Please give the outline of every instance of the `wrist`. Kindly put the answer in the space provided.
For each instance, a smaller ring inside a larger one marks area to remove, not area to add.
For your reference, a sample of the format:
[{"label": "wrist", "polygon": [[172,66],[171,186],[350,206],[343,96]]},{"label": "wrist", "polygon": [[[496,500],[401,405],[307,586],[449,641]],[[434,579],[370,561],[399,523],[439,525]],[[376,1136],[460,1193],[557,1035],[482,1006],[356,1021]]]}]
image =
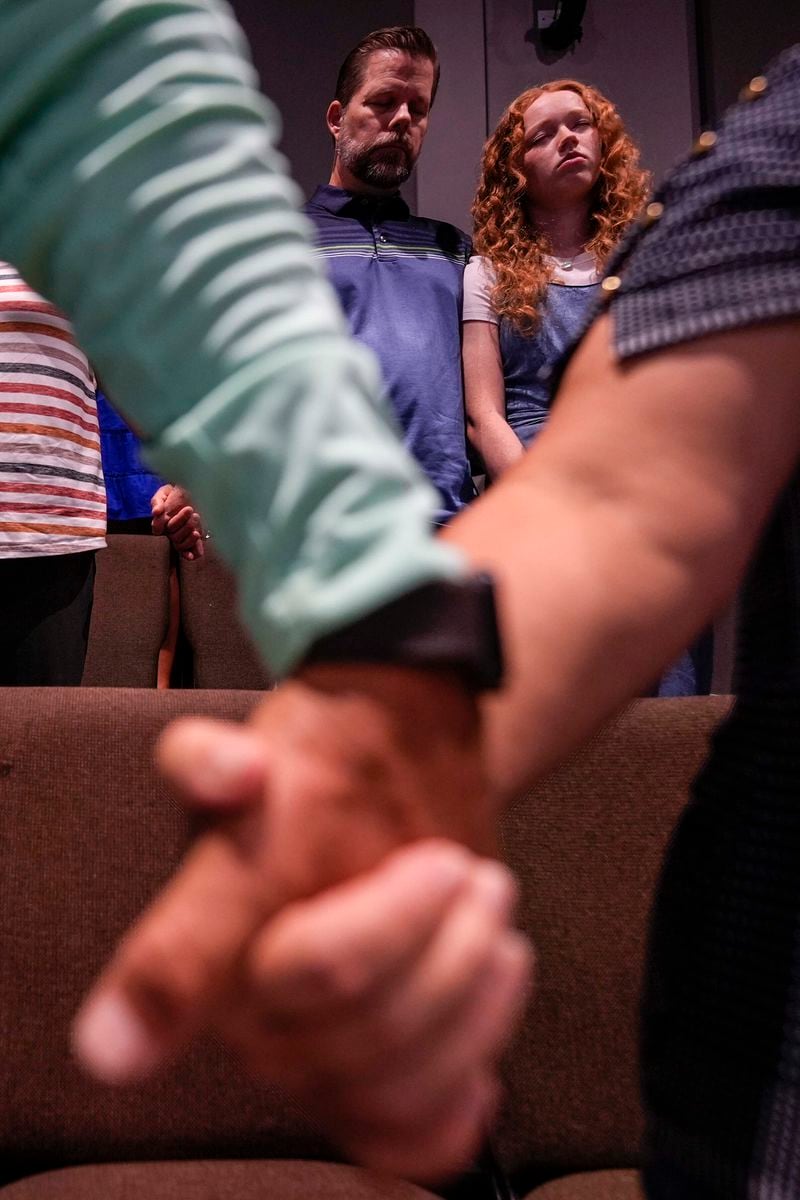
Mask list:
[{"label": "wrist", "polygon": [[[396,785],[391,789],[390,822],[397,822],[398,842],[437,835],[462,842],[479,853],[495,853],[495,807],[484,777],[483,713],[477,693],[463,681],[459,673],[448,669],[354,662],[304,665],[277,692],[300,688],[327,710],[326,728],[344,756],[378,781],[388,763]],[[374,817],[382,806],[383,787],[369,787]]]},{"label": "wrist", "polygon": [[459,581],[438,581],[418,586],[343,628],[321,637],[310,647],[302,666],[355,663],[438,671],[459,676],[464,686],[477,692],[498,687],[502,677],[502,658],[492,580],[486,575],[475,575]]}]

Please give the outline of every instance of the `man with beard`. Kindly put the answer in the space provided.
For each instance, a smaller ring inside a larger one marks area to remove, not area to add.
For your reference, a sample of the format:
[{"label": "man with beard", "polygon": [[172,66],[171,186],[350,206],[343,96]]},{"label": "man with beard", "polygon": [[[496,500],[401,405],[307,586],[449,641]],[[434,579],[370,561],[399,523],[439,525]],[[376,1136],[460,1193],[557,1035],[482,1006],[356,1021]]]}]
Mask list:
[{"label": "man with beard", "polygon": [[376,353],[406,445],[440,493],[437,521],[444,523],[474,495],[466,451],[459,329],[463,270],[470,252],[469,238],[453,225],[413,216],[399,193],[420,154],[439,77],[438,53],[427,34],[418,27],[404,26],[381,29],[365,36],[348,55],[339,72],[335,97],[327,111],[327,124],[336,144],[330,183],[318,188],[304,209],[316,227],[316,244],[354,335]]}]

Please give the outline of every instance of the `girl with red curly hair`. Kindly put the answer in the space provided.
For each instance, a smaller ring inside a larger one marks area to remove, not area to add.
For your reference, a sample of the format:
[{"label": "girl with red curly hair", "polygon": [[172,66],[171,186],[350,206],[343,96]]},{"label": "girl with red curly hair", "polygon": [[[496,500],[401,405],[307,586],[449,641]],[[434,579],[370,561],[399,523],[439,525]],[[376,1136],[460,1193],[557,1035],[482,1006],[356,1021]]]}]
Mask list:
[{"label": "girl with red curly hair", "polygon": [[647,192],[648,176],[638,165],[638,152],[613,105],[595,89],[576,80],[561,80],[528,89],[510,104],[484,149],[481,178],[473,208],[476,256],[467,267],[464,283],[464,378],[469,436],[493,479],[516,461],[547,419],[548,371],[581,329],[599,287],[599,272],[628,225],[639,212]]}]

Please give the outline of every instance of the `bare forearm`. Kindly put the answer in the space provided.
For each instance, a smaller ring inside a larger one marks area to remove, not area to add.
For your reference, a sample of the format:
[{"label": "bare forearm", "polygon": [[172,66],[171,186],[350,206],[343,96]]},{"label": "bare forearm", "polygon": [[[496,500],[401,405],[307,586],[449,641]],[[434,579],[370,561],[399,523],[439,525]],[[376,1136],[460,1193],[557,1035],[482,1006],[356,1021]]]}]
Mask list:
[{"label": "bare forearm", "polygon": [[480,454],[486,467],[489,478],[495,480],[522,458],[524,452],[521,443],[502,415],[496,412],[491,412],[474,421],[470,420],[468,426],[470,440]]},{"label": "bare forearm", "polygon": [[[717,581],[710,579],[702,594],[688,565],[656,548],[626,518],[623,507],[609,504],[601,522],[593,504],[579,497],[560,505],[544,485],[532,496],[526,465],[505,478],[503,495],[492,493],[483,509],[459,532],[459,543],[497,579],[508,669],[505,689],[485,703],[489,782],[500,800],[507,799],[555,765],[622,704],[640,692],[691,639],[717,607]],[[525,517],[534,529],[545,527],[530,547],[518,532]],[[510,521],[508,536],[498,532]]]},{"label": "bare forearm", "polygon": [[[494,573],[498,586],[509,677],[503,692],[486,706],[489,779],[500,796],[510,797],[561,759],[602,721],[641,689],[700,630],[735,587],[775,495],[793,466],[799,435],[795,401],[775,364],[792,344],[788,323],[731,337],[726,335],[622,369],[611,360],[607,324],[600,322],[590,334],[563,387],[551,424],[525,459],[445,534],[466,552],[473,564]],[[755,428],[745,420],[756,394],[774,396],[773,418]]]},{"label": "bare forearm", "polygon": [[505,418],[505,386],[502,359],[500,351],[498,325],[487,321],[467,320],[463,327],[463,355],[465,399],[469,439],[482,456],[489,477],[494,481],[523,456],[523,448]]}]

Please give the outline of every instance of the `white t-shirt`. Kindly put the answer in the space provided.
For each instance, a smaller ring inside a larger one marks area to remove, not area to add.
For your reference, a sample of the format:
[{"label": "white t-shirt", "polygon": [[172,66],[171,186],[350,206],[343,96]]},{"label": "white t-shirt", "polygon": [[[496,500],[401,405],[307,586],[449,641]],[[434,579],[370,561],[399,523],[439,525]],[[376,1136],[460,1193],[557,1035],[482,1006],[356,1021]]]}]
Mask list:
[{"label": "white t-shirt", "polygon": [[[495,273],[488,260],[481,256],[474,256],[465,267],[463,290],[463,321],[473,320],[499,324],[499,319],[491,305],[490,294],[495,282]],[[564,260],[547,257],[553,265],[552,283],[565,286],[584,286],[597,283],[600,277],[594,257],[587,250],[572,259],[570,268],[564,265]]]}]

